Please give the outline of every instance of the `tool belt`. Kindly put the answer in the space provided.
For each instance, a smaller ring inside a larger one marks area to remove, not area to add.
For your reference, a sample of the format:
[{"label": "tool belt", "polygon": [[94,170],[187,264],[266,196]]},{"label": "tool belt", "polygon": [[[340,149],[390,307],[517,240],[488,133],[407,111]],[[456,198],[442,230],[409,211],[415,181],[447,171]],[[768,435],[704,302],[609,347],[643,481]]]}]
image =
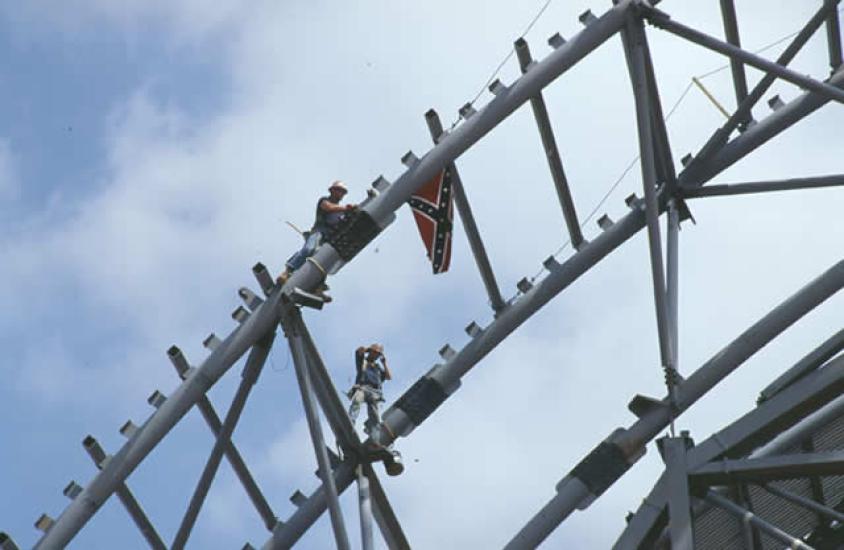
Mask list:
[{"label": "tool belt", "polygon": [[347,393],[347,398],[352,399],[356,391],[360,390],[364,392],[365,399],[373,399],[378,402],[383,402],[385,401],[382,394],[382,390],[365,384],[354,384]]}]

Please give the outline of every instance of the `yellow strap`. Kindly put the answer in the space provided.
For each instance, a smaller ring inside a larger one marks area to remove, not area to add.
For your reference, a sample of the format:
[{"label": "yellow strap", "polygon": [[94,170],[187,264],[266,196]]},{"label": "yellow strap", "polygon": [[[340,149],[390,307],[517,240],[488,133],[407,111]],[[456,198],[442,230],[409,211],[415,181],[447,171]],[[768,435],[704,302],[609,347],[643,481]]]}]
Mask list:
[{"label": "yellow strap", "polygon": [[327,277],[327,272],[324,267],[320,265],[318,261],[317,261],[312,257],[308,257],[307,260],[309,262],[313,265],[322,273],[323,277]]}]

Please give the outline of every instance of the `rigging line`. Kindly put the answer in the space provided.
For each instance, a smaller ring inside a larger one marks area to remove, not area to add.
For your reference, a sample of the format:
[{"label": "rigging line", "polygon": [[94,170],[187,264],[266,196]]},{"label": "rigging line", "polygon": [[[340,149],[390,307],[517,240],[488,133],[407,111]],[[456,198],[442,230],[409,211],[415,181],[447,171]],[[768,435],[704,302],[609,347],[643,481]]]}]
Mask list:
[{"label": "rigging line", "polygon": [[[752,53],[757,54],[762,53],[796,36],[801,31],[796,31],[779,39],[759,49],[752,52]],[[702,79],[708,77],[724,70],[730,67],[728,63],[717,68],[697,76],[698,79]],[[844,10],[844,6],[843,6],[837,10],[839,14]]]},{"label": "rigging line", "polygon": [[[641,158],[637,154],[631,161],[620,175],[615,181],[590,213],[580,224],[581,229],[584,229],[594,216],[624,179],[636,163]],[[691,80],[664,117],[663,120],[667,122],[670,119],[689,92],[693,84]],[[553,254],[555,257],[565,250],[571,243],[570,238],[559,248]],[[545,270],[544,266],[530,279],[533,283]]]},{"label": "rigging line", "polygon": [[[474,97],[468,104],[471,106],[479,99],[486,89],[493,81],[507,62],[511,59],[514,53],[514,49],[512,47],[506,56],[502,60]],[[546,0],[544,4],[533,18],[519,37],[520,39],[525,37],[537,22],[549,6],[552,0]],[[459,116],[452,124],[450,129],[453,129],[459,123],[463,116]]]}]

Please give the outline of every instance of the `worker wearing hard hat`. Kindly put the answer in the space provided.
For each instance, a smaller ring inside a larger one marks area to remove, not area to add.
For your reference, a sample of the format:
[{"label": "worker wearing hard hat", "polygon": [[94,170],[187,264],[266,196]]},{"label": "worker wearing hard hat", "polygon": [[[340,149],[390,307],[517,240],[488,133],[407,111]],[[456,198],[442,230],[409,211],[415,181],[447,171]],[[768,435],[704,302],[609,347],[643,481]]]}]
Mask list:
[{"label": "worker wearing hard hat", "polygon": [[384,380],[388,380],[392,378],[381,344],[373,344],[367,347],[358,347],[355,353],[355,359],[357,372],[355,383],[347,395],[352,401],[349,411],[349,415],[354,425],[359,414],[361,403],[366,402],[368,417],[364,425],[364,430],[368,435],[373,428],[381,422],[379,407],[380,403],[384,401],[382,393],[382,385]]},{"label": "worker wearing hard hat", "polygon": [[291,274],[304,264],[308,257],[312,256],[321,243],[343,220],[346,213],[358,207],[349,203],[345,205],[339,204],[348,191],[346,187],[342,181],[334,181],[329,188],[329,195],[320,198],[317,203],[315,221],[312,228],[303,234],[305,242],[301,249],[288,259],[285,266],[285,270],[277,279],[278,285],[283,285]]}]

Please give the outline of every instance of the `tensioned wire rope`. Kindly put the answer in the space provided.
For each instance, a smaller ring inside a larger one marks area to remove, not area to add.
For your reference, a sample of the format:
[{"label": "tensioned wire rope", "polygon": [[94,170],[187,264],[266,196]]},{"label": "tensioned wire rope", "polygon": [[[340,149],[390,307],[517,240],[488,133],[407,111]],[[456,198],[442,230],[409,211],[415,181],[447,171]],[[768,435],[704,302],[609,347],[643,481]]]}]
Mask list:
[{"label": "tensioned wire rope", "polygon": [[[584,229],[623,181],[640,159],[639,155],[635,155],[580,224],[581,229]],[[692,76],[686,86],[663,119],[667,123],[682,103],[695,83],[728,69],[731,65],[727,63],[696,76]],[[477,92],[467,106],[472,107],[480,98],[489,85],[494,81],[508,61],[513,57],[515,50],[511,48]],[[549,7],[553,0],[546,0],[519,36],[519,39],[525,38]],[[796,36],[801,31],[795,31],[779,38],[772,42],[752,52],[755,54],[759,54],[769,50]],[[556,257],[572,244],[569,238],[551,256]],[[547,268],[543,267],[529,280],[533,283],[545,272]],[[450,128],[452,131],[465,117],[461,114],[452,124]],[[844,7],[837,9],[840,14]]]}]

